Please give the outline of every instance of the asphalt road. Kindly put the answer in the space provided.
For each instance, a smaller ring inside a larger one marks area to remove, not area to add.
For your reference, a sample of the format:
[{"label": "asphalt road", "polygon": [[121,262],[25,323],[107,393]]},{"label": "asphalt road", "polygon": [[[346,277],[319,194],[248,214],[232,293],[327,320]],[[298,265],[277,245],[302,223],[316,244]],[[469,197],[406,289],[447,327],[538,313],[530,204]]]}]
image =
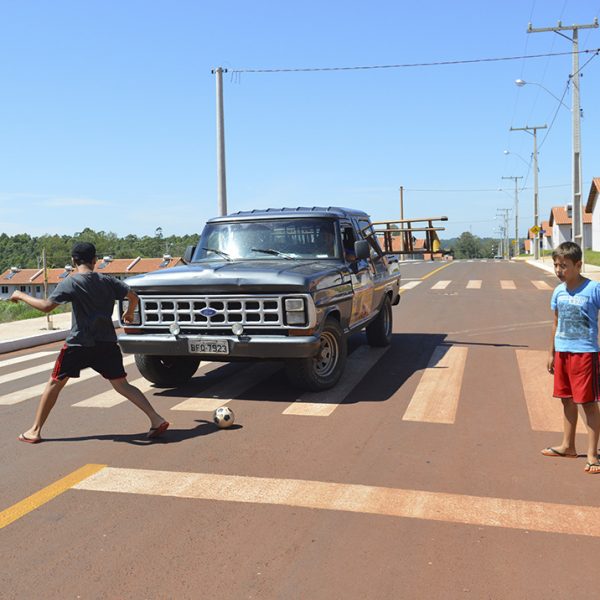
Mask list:
[{"label": "asphalt road", "polygon": [[[539,450],[560,440],[560,406],[549,395],[551,378],[543,369],[550,333],[550,291],[557,281],[549,274],[522,263],[457,261],[453,264],[415,263],[403,265],[403,298],[394,311],[394,340],[387,352],[367,348],[362,333],[350,339],[350,360],[342,388],[318,395],[303,396],[289,387],[278,365],[204,363],[190,385],[174,390],[149,389],[149,398],[174,425],[159,442],[145,442],[146,419],[126,402],[120,404],[99,376],[67,385],[44,431],[45,443],[33,446],[17,442],[16,436],[30,424],[36,405],[37,387],[47,379],[54,356],[38,354],[59,348],[55,345],[0,356],[0,538],[0,598],[206,598],[315,599],[592,598],[597,596],[596,556],[600,543],[600,479],[584,473],[585,459],[548,459]],[[236,426],[220,431],[209,421],[213,406],[226,403],[236,412]],[[139,377],[134,365],[127,366],[131,381]],[[579,436],[580,452],[585,449],[585,437]]]}]

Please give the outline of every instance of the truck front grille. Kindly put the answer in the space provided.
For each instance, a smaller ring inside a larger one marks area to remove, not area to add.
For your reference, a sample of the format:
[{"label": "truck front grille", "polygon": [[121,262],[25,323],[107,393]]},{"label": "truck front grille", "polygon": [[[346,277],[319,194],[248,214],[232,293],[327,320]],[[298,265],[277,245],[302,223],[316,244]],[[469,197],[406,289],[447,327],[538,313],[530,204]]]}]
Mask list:
[{"label": "truck front grille", "polygon": [[219,296],[169,297],[145,297],[140,297],[143,326],[152,327],[168,326],[176,321],[184,327],[211,328],[221,328],[230,326],[235,323],[255,327],[275,327],[284,325],[281,297],[273,296],[224,297]]}]

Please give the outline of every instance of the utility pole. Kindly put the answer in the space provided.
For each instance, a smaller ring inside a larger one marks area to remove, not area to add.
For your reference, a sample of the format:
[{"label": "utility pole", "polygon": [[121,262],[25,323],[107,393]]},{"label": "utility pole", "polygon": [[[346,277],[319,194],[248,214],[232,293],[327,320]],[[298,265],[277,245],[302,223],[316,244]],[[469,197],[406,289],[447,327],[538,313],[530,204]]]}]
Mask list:
[{"label": "utility pole", "polygon": [[[581,183],[582,175],[581,168],[580,97],[579,83],[580,79],[579,68],[578,29],[599,28],[597,16],[592,24],[564,26],[560,20],[556,27],[542,28],[533,28],[529,22],[527,33],[544,32],[555,32],[572,42],[572,72],[569,76],[573,84],[572,101],[572,114],[573,158],[572,162],[573,228],[573,240],[579,243],[582,251],[582,263],[584,255],[585,247],[584,241],[583,208],[581,200]],[[562,31],[572,31],[572,38],[562,33]]]},{"label": "utility pole", "polygon": [[511,209],[505,208],[497,209],[497,216],[502,216],[504,220],[504,226],[499,226],[502,231],[503,239],[503,250],[502,254],[503,258],[508,259],[510,258],[510,253],[508,239],[508,216]]},{"label": "utility pole", "polygon": [[521,176],[512,176],[504,177],[503,175],[502,179],[513,179],[515,183],[515,225],[514,256],[518,256],[520,252],[519,244],[518,221],[518,180],[524,178]]},{"label": "utility pole", "polygon": [[224,118],[223,101],[223,93],[222,74],[228,70],[219,67],[210,71],[216,75],[216,120],[217,142],[217,178],[218,208],[219,216],[227,215],[226,167],[225,162]]},{"label": "utility pole", "polygon": [[[511,127],[509,131],[526,131],[528,134],[532,129],[533,133],[534,148],[533,153],[534,185],[534,227],[538,228],[539,224],[538,203],[538,163],[537,140],[537,129],[546,129],[548,125],[544,124],[543,126],[527,126],[520,128],[515,128]],[[539,231],[537,231],[534,238],[534,257],[537,261],[539,257]]]},{"label": "utility pole", "polygon": [[[404,207],[403,186],[400,186],[399,190],[400,192],[400,219],[403,220],[404,218]],[[404,249],[404,234],[402,231],[400,234],[400,250],[403,251]],[[404,223],[400,223],[400,228],[404,230]]]}]

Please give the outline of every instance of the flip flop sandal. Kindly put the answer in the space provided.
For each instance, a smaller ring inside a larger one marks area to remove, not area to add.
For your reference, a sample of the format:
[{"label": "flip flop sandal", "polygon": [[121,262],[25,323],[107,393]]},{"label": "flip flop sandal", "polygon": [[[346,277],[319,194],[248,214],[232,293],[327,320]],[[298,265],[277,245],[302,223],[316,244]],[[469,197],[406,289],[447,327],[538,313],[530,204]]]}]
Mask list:
[{"label": "flip flop sandal", "polygon": [[155,428],[150,428],[149,432],[148,432],[146,437],[149,439],[153,439],[158,437],[164,433],[168,428],[171,424],[165,420],[162,424]]},{"label": "flip flop sandal", "polygon": [[[586,465],[585,472],[589,474],[600,474],[600,462],[597,462],[593,463],[587,462]],[[591,468],[595,467],[599,470],[592,471]]]},{"label": "flip flop sandal", "polygon": [[547,447],[541,451],[541,454],[548,457],[552,457],[573,458],[577,458],[578,454],[570,454],[561,452],[551,447]]},{"label": "flip flop sandal", "polygon": [[26,436],[24,435],[26,434],[20,434],[17,439],[22,442],[28,443],[31,444],[36,444],[42,442],[42,438],[30,438]]}]

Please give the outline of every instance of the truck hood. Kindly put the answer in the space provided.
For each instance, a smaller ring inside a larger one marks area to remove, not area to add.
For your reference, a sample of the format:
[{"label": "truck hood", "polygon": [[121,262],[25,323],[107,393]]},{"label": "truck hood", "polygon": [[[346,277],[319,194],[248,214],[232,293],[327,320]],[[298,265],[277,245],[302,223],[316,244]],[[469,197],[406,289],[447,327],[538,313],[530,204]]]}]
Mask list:
[{"label": "truck hood", "polygon": [[276,259],[255,261],[209,261],[176,267],[129,278],[125,282],[140,293],[178,294],[201,293],[289,292],[309,292],[338,285],[348,279],[348,270],[341,261],[305,261]]}]

